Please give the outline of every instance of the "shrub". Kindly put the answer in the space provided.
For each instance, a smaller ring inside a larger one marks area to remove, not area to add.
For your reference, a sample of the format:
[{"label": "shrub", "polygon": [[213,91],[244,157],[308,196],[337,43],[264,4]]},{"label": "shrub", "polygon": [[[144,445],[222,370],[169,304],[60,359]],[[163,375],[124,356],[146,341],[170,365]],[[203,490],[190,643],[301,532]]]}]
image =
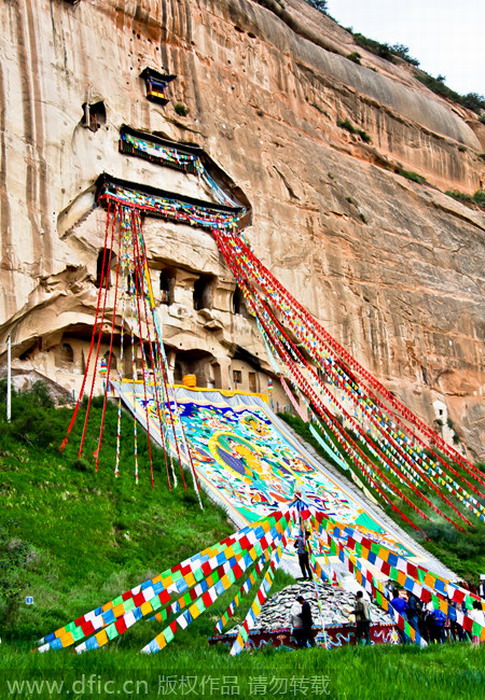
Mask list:
[{"label": "shrub", "polygon": [[472,200],[471,196],[461,192],[452,190],[450,191],[445,191],[445,194],[459,201],[466,202],[471,202]]},{"label": "shrub", "polygon": [[473,196],[473,201],[477,204],[482,207],[485,207],[485,190],[477,190]]},{"label": "shrub", "polygon": [[339,119],[337,121],[337,126],[348,131],[353,134],[359,135],[362,140],[367,143],[371,142],[371,138],[369,134],[363,130],[356,127],[347,119],[343,120]]},{"label": "shrub", "polygon": [[350,132],[351,133],[355,133],[356,129],[349,120],[344,120],[338,119],[337,122],[337,126],[346,130]]},{"label": "shrub", "polygon": [[369,134],[363,130],[359,129],[358,128],[357,132],[361,138],[364,142],[369,143],[371,140],[371,138]]},{"label": "shrub", "polygon": [[395,55],[398,56],[407,62],[414,66],[419,66],[420,62],[416,59],[409,55],[409,48],[402,44],[396,44],[389,47],[390,52]]},{"label": "shrub", "polygon": [[469,93],[461,97],[461,104],[469,109],[478,113],[485,109],[485,98],[477,93]]},{"label": "shrub", "polygon": [[417,79],[434,92],[459,104],[478,113],[485,109],[485,98],[477,93],[469,93],[465,96],[461,95],[448,87],[444,82],[444,76],[439,76],[436,78],[423,72],[416,75]]},{"label": "shrub", "polygon": [[328,112],[324,109],[319,106],[316,102],[309,102],[310,106],[314,107],[316,109],[322,114],[326,116],[328,118],[330,118],[330,116]]},{"label": "shrub", "polygon": [[413,171],[410,171],[402,169],[397,171],[397,174],[401,175],[401,176],[418,183],[422,184],[426,183],[426,179],[422,176]]},{"label": "shrub", "polygon": [[185,116],[187,115],[189,110],[186,106],[181,103],[175,103],[174,108],[175,112],[180,116]]},{"label": "shrub", "polygon": [[347,55],[347,59],[348,59],[359,65],[361,65],[361,60],[360,62],[361,57],[362,57],[360,53],[356,52],[353,52]]},{"label": "shrub", "polygon": [[354,39],[357,45],[376,55],[380,57],[388,60],[392,62],[393,58],[391,50],[388,44],[383,44],[375,40],[369,38],[360,33],[353,33]]},{"label": "shrub", "polygon": [[325,14],[326,14],[328,9],[327,4],[327,0],[306,0],[307,3],[316,9]]},{"label": "shrub", "polygon": [[478,190],[473,196],[457,191],[452,190],[450,191],[446,191],[445,194],[453,198],[466,204],[474,204],[480,207],[485,208],[485,190]]}]

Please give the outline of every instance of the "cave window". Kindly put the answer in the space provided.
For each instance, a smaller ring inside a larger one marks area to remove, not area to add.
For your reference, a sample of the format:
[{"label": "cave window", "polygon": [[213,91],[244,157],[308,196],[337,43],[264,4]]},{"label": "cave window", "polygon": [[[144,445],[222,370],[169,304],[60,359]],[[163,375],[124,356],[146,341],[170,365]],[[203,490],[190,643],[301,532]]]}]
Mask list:
[{"label": "cave window", "polygon": [[174,383],[177,384],[182,384],[183,372],[181,363],[177,362],[176,361],[174,368]]},{"label": "cave window", "polygon": [[171,305],[174,301],[174,287],[175,279],[173,274],[168,270],[162,270],[160,273],[159,283],[160,285],[160,299],[162,304]]},{"label": "cave window", "polygon": [[113,352],[111,355],[111,362],[109,359],[109,352],[110,351],[106,352],[104,356],[106,363],[106,367],[107,367],[109,363],[110,369],[111,370],[117,370],[117,359],[115,354]]},{"label": "cave window", "polygon": [[144,79],[146,88],[146,96],[148,100],[163,105],[167,104],[169,100],[166,98],[165,91],[169,83],[177,77],[177,76],[161,73],[150,68],[145,68],[139,76]]},{"label": "cave window", "polygon": [[233,314],[241,314],[243,309],[244,304],[242,291],[238,285],[233,294],[232,300]]},{"label": "cave window", "polygon": [[61,366],[65,366],[70,365],[74,363],[74,353],[71,345],[67,343],[62,343],[59,348],[58,357],[60,367]]},{"label": "cave window", "polygon": [[194,281],[193,301],[194,309],[198,311],[202,309],[212,309],[212,301],[214,278],[210,275],[203,275]]},{"label": "cave window", "polygon": [[86,128],[88,128],[95,133],[102,125],[106,124],[106,109],[103,101],[91,104],[85,103],[82,105],[83,111],[83,117],[81,121],[81,125]]},{"label": "cave window", "polygon": [[255,393],[257,392],[256,379],[256,373],[254,372],[249,372],[248,375],[249,391]]},{"label": "cave window", "polygon": [[422,372],[423,382],[426,384],[428,384],[428,377],[426,369],[423,365],[421,368]]},{"label": "cave window", "polygon": [[111,264],[114,258],[112,251],[108,248],[99,250],[97,258],[96,281],[96,285],[98,288],[102,286],[108,288],[111,286]]},{"label": "cave window", "polygon": [[242,382],[242,371],[240,370],[233,370],[233,378],[234,384],[241,384]]}]

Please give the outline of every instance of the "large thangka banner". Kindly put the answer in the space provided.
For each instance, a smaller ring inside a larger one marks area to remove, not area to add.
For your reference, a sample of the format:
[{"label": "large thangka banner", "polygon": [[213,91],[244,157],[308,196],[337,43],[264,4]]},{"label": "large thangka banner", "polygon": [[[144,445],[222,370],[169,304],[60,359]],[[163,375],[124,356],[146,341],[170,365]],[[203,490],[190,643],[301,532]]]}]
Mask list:
[{"label": "large thangka banner", "polygon": [[[366,499],[349,490],[344,479],[335,476],[320,463],[297,441],[264,401],[259,396],[226,392],[191,390],[179,387],[176,394],[179,413],[191,451],[193,464],[206,491],[225,506],[231,518],[240,526],[255,522],[288,502],[296,491],[335,520],[358,529],[409,558],[423,560],[410,541],[390,530]],[[146,402],[142,383],[124,381],[114,385],[126,405],[146,429]],[[154,396],[147,396],[151,435],[157,442],[162,443]],[[179,439],[180,450],[185,457],[183,442]],[[176,427],[180,435],[180,424]]]}]

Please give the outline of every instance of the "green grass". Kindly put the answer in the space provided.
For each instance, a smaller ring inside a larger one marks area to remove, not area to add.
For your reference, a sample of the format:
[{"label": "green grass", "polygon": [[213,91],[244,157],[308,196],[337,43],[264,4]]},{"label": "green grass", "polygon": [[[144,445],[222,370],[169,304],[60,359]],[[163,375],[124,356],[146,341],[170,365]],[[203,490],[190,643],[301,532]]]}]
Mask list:
[{"label": "green grass", "polygon": [[[485,678],[485,646],[473,650],[469,644],[435,645],[423,650],[412,647],[345,647],[329,651],[319,649],[288,652],[271,649],[255,652],[243,652],[239,657],[229,657],[227,647],[208,648],[206,644],[198,649],[180,648],[175,640],[172,645],[150,658],[134,653],[134,649],[108,648],[78,656],[63,652],[53,652],[43,655],[30,655],[7,648],[0,657],[0,692],[6,697],[7,681],[27,679],[64,681],[68,690],[74,681],[78,690],[92,678],[102,692],[92,697],[113,697],[103,691],[104,686],[116,695],[127,681],[129,694],[152,698],[161,697],[169,675],[179,689],[181,676],[194,676],[197,689],[204,683],[207,689],[205,696],[222,698],[218,684],[237,686],[240,698],[254,698],[255,679],[267,690],[259,696],[270,698],[306,697],[345,700],[358,697],[364,700],[420,700],[425,697],[441,700],[457,699],[478,700],[482,695]],[[69,697],[91,697],[86,691],[82,696],[69,693]],[[45,693],[30,697],[59,697]],[[319,683],[321,689],[312,691],[312,685]],[[185,697],[181,692],[170,696]]]},{"label": "green grass", "polygon": [[[32,395],[13,397],[13,422],[8,426],[4,421],[4,407],[0,404],[0,495],[2,502],[0,513],[0,617],[1,637],[33,640],[209,545],[218,541],[236,529],[222,510],[203,496],[204,510],[200,510],[193,488],[168,490],[163,454],[157,448],[154,454],[156,486],[152,487],[147,462],[147,439],[139,428],[140,482],[135,484],[132,442],[133,420],[123,412],[122,435],[121,478],[114,477],[117,410],[112,404],[108,406],[105,435],[98,473],[94,468],[92,454],[95,448],[101,410],[97,401],[93,409],[83,459],[78,459],[77,452],[84,413],[80,414],[70,441],[64,453],[58,451],[71,415],[71,409],[46,407]],[[29,607],[22,603],[26,595],[34,596],[35,604]]]}]

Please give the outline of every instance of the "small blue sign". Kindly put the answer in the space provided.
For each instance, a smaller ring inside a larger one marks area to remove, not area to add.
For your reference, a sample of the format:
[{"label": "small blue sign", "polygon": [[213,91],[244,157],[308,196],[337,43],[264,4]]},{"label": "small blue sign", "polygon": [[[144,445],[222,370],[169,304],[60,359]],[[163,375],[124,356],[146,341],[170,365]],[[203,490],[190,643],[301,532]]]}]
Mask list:
[{"label": "small blue sign", "polygon": [[32,605],[34,602],[34,598],[31,596],[26,596],[25,601],[26,605]]}]

